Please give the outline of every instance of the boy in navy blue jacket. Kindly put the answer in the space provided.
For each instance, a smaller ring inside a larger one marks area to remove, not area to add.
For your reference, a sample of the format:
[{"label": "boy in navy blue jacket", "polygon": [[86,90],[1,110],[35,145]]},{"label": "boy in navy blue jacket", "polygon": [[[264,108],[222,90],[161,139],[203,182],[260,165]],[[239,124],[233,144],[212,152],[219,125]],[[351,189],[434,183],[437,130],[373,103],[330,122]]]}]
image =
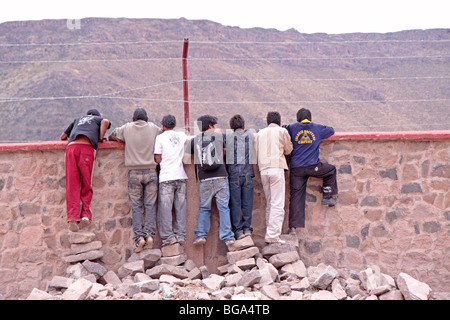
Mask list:
[{"label": "boy in navy blue jacket", "polygon": [[307,182],[309,177],[323,178],[323,194],[322,205],[329,206],[334,206],[337,202],[337,198],[331,197],[338,193],[336,174],[336,167],[330,164],[321,162],[319,158],[319,149],[322,138],[323,140],[334,134],[333,128],[311,122],[311,113],[308,109],[302,108],[297,113],[297,123],[285,126],[291,136],[291,140],[294,148],[291,155],[290,170],[290,195],[289,234],[296,234],[296,228],[305,226],[305,211],[306,189]]}]

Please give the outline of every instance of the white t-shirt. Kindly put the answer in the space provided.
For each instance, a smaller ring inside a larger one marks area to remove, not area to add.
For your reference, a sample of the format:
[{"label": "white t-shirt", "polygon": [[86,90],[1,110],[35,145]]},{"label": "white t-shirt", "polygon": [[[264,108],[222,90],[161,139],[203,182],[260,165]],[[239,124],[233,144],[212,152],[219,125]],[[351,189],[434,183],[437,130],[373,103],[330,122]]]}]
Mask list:
[{"label": "white t-shirt", "polygon": [[188,137],[182,132],[172,130],[168,130],[157,136],[155,142],[154,154],[161,154],[160,171],[159,182],[173,180],[188,179],[183,166],[184,145]]}]

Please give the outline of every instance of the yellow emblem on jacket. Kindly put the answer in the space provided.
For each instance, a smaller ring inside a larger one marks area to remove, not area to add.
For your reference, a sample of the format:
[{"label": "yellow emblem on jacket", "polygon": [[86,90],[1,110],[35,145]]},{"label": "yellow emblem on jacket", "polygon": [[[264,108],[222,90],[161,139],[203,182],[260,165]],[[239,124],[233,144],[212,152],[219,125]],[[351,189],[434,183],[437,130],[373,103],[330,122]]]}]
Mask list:
[{"label": "yellow emblem on jacket", "polygon": [[314,133],[308,130],[302,130],[298,132],[295,138],[295,141],[299,143],[297,144],[314,143],[312,142],[316,140]]}]

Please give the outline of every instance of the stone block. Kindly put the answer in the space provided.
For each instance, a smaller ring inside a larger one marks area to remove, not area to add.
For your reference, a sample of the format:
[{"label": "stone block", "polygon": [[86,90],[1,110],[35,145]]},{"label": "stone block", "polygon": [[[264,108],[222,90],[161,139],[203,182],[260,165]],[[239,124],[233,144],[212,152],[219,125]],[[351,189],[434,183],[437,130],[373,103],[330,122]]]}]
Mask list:
[{"label": "stone block", "polygon": [[400,273],[397,278],[397,285],[405,299],[406,300],[428,300],[431,292],[431,288],[425,283],[419,281],[415,279],[409,275],[405,273]]},{"label": "stone block", "polygon": [[378,297],[379,300],[404,300],[404,298],[400,290],[397,290],[395,289],[383,294]]},{"label": "stone block", "polygon": [[163,246],[161,249],[161,256],[164,257],[170,257],[180,255],[184,253],[184,249],[182,245],[179,243],[174,243],[174,244]]},{"label": "stone block", "polygon": [[183,279],[188,278],[188,273],[185,269],[181,267],[164,264],[162,264],[154,267],[150,269],[147,269],[145,273],[151,277],[152,278],[159,278],[161,275],[166,274],[172,275],[178,278]]},{"label": "stone block", "polygon": [[314,287],[325,290],[338,275],[338,271],[331,266],[327,266],[327,267],[322,274],[320,274],[318,278],[314,281],[313,286]]},{"label": "stone block", "polygon": [[114,287],[112,288],[117,288],[122,282],[115,272],[110,270],[111,271],[107,271],[102,277],[106,284],[110,284]]},{"label": "stone block", "polygon": [[132,262],[140,260],[144,260],[144,269],[146,269],[154,267],[156,263],[160,260],[161,256],[161,250],[159,249],[145,249],[138,253],[134,253],[128,258],[127,262]]},{"label": "stone block", "polygon": [[238,281],[237,285],[240,286],[249,287],[257,283],[261,280],[261,272],[260,274],[259,270],[251,270],[253,271],[246,272],[242,274],[242,278]]},{"label": "stone block", "polygon": [[206,265],[202,265],[204,266],[200,266],[199,269],[201,273],[202,278],[204,279],[209,277],[210,275],[210,273]]},{"label": "stone block", "polygon": [[321,290],[317,292],[312,294],[311,299],[312,300],[338,300],[334,294],[326,290]]},{"label": "stone block", "polygon": [[228,287],[236,286],[239,281],[242,277],[242,275],[238,273],[232,273],[234,274],[229,274],[225,276],[225,283],[224,285]]},{"label": "stone block", "polygon": [[96,235],[94,233],[90,232],[69,232],[69,236],[68,236],[70,244],[79,244],[92,242],[95,238]]},{"label": "stone block", "polygon": [[367,291],[369,292],[374,289],[381,285],[381,278],[380,280],[379,274],[377,274],[373,268],[369,267],[359,273],[362,287]]},{"label": "stone block", "polygon": [[259,253],[259,250],[256,246],[238,251],[231,252],[227,252],[227,258],[229,263],[232,264],[236,263],[237,261],[253,257],[254,256]]},{"label": "stone block", "polygon": [[[161,283],[167,283],[171,285],[173,285],[173,284],[181,286],[184,285],[184,282],[178,278],[171,275],[165,274],[164,274],[160,276],[159,281]],[[155,281],[154,279],[153,281]]]},{"label": "stone block", "polygon": [[307,277],[305,277],[298,283],[293,284],[291,287],[292,290],[302,291],[307,290],[310,288],[310,283]]},{"label": "stone block", "polygon": [[74,255],[70,255],[65,257],[63,257],[63,260],[68,263],[72,263],[80,261],[89,260],[94,260],[99,259],[103,257],[103,252],[98,250],[94,250],[90,251]]},{"label": "stone block", "polygon": [[251,236],[248,236],[238,240],[235,240],[233,244],[227,246],[229,251],[236,251],[241,250],[254,246],[254,244],[253,240]]},{"label": "stone block", "polygon": [[88,260],[87,260],[82,263],[82,264],[88,272],[95,275],[96,279],[98,279],[104,275],[107,271],[107,269],[98,263],[93,262]]},{"label": "stone block", "polygon": [[133,276],[137,273],[140,272],[144,272],[144,261],[142,260],[132,262],[128,262],[122,265],[118,270],[118,275],[120,279],[122,279],[129,275]]},{"label": "stone block", "polygon": [[261,288],[261,293],[273,300],[277,300],[280,298],[280,294],[276,285],[272,284],[268,284],[270,285],[266,285]]},{"label": "stone block", "polygon": [[255,263],[255,259],[253,258],[247,258],[249,259],[240,260],[235,263],[236,266],[242,270],[247,270],[252,268],[256,265]]},{"label": "stone block", "polygon": [[27,300],[54,300],[58,298],[54,297],[50,294],[45,291],[34,288],[31,292],[26,299]]},{"label": "stone block", "polygon": [[307,273],[306,268],[304,264],[301,260],[298,260],[294,262],[289,264],[284,265],[281,269],[282,272],[287,272],[293,274],[299,278],[303,278],[306,277]]},{"label": "stone block", "polygon": [[200,269],[196,267],[194,268],[188,272],[188,278],[191,279],[200,279],[202,278]]},{"label": "stone block", "polygon": [[345,291],[336,277],[332,282],[332,292],[335,297],[339,300],[343,300],[347,298],[347,295]]},{"label": "stone block", "polygon": [[47,285],[48,289],[53,289],[51,288],[58,289],[66,289],[77,279],[59,276],[54,276],[48,283]]},{"label": "stone block", "polygon": [[100,241],[91,241],[93,242],[78,244],[71,244],[71,253],[73,254],[77,254],[94,250],[98,250],[102,248],[102,242]]},{"label": "stone block", "polygon": [[225,277],[214,274],[207,278],[202,280],[201,285],[210,290],[217,290],[221,289],[224,284],[225,280]]},{"label": "stone block", "polygon": [[291,252],[286,252],[280,253],[273,255],[269,258],[269,262],[275,266],[277,268],[278,268],[286,264],[288,264],[296,261],[300,259],[300,258],[297,251],[289,251]]},{"label": "stone block", "polygon": [[81,278],[80,278],[70,285],[66,291],[61,295],[61,299],[64,300],[83,300],[86,298],[92,287],[93,283],[85,279]]},{"label": "stone block", "polygon": [[170,265],[177,266],[184,263],[187,259],[187,256],[184,252],[183,254],[174,256],[162,257],[160,259],[161,264],[166,264]]},{"label": "stone block", "polygon": [[273,265],[269,263],[265,263],[264,265],[259,264],[259,271],[261,275],[261,280],[260,278],[259,284],[263,286],[271,284],[276,281],[276,280],[278,276],[278,271]]},{"label": "stone block", "polygon": [[269,258],[271,256],[276,254],[294,251],[296,251],[296,247],[294,245],[286,243],[286,244],[277,243],[273,243],[268,245],[263,248],[261,253],[265,258]]},{"label": "stone block", "polygon": [[152,280],[152,278],[146,274],[140,272],[135,274],[133,280],[134,278],[134,282],[141,282],[145,281]]}]

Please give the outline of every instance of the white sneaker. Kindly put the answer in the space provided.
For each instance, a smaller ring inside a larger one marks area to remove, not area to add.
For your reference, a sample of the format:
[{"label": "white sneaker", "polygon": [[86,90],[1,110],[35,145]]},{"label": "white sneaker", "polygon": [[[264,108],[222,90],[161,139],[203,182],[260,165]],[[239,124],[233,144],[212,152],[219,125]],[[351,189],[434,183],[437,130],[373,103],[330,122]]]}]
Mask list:
[{"label": "white sneaker", "polygon": [[264,239],[266,243],[271,244],[275,243],[284,244],[287,242],[283,240],[278,237],[276,238],[266,238]]}]

